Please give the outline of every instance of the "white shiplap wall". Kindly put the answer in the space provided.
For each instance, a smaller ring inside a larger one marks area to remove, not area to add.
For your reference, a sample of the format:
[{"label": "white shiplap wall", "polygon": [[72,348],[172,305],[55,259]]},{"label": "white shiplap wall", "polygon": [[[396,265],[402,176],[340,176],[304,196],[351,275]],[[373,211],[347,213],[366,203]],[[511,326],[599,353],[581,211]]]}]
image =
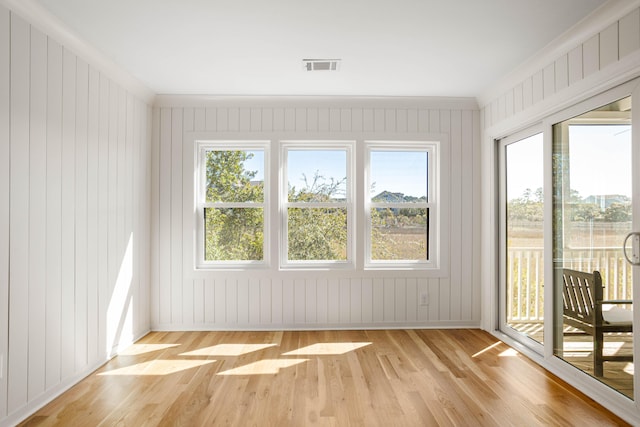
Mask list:
[{"label": "white shiplap wall", "polygon": [[65,389],[103,363],[120,344],[128,343],[149,330],[149,213],[151,108],[87,62],[10,10],[0,6],[0,425],[10,425]]},{"label": "white shiplap wall", "polygon": [[531,66],[526,65],[505,80],[506,84],[501,84],[481,98],[481,113],[483,129],[492,131],[492,136],[502,137],[502,133],[516,130],[588,96],[594,95],[608,87],[614,82],[620,83],[635,76],[640,57],[640,9],[636,0],[626,2],[611,3],[608,9],[602,10],[583,23],[581,28],[574,29],[565,35],[565,40],[560,40],[555,48],[550,47],[531,60]]},{"label": "white shiplap wall", "polygon": [[[238,329],[387,327],[402,326],[478,326],[480,321],[479,290],[479,147],[480,129],[479,114],[474,100],[430,99],[372,99],[324,98],[282,99],[194,98],[160,97],[153,112],[152,146],[152,285],[151,298],[152,328],[162,330],[207,329]],[[193,157],[189,136],[192,132],[205,133],[210,138],[237,133],[238,138],[268,138],[287,133],[306,138],[369,134],[382,139],[386,136],[413,133],[446,134],[450,146],[449,187],[445,188],[450,200],[450,227],[442,232],[450,249],[450,268],[443,277],[433,278],[420,273],[347,271],[342,273],[310,271],[299,272],[279,271],[275,268],[243,274],[223,271],[194,275],[189,247],[193,242],[184,228],[193,212],[190,178],[182,172],[189,170]],[[420,306],[418,295],[428,292],[429,306]]]}]

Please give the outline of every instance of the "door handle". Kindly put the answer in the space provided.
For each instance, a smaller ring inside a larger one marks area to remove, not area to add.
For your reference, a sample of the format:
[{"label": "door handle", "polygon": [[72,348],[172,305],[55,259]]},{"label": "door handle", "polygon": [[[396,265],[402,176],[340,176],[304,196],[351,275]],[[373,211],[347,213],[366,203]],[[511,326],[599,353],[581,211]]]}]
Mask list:
[{"label": "door handle", "polygon": [[[623,253],[627,261],[632,265],[636,266],[640,266],[640,232],[631,232],[625,237],[623,245]],[[627,244],[628,240],[633,237],[632,244],[632,254],[630,258],[627,252]]]}]

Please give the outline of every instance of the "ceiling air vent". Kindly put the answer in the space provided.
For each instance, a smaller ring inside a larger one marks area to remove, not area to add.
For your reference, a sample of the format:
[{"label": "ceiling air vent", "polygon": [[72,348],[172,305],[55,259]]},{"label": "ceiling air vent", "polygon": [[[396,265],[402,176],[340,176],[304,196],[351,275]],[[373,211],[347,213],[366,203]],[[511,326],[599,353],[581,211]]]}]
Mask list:
[{"label": "ceiling air vent", "polygon": [[338,71],[341,59],[303,59],[303,64],[304,70],[309,71]]}]

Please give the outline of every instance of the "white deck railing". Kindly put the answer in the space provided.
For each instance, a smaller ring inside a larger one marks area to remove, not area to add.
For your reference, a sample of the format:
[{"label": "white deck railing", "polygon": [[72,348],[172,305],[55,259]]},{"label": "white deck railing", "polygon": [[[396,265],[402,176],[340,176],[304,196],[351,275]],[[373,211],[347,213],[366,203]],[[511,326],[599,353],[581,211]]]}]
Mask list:
[{"label": "white deck railing", "polygon": [[[507,282],[509,299],[511,303],[507,304],[507,318],[509,322],[539,322],[543,321],[544,294],[543,289],[544,283],[543,248],[519,248],[511,247],[508,252],[507,261]],[[625,261],[622,250],[618,248],[573,248],[564,252],[564,265],[568,268],[588,272],[597,270],[601,273],[605,290],[605,299],[632,299],[631,267]]]}]

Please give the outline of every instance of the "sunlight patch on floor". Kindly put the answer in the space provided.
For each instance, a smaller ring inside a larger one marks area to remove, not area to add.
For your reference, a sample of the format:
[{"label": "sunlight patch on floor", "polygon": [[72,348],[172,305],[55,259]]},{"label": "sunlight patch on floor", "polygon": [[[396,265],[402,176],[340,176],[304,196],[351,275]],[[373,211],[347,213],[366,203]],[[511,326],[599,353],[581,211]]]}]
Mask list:
[{"label": "sunlight patch on floor", "polygon": [[227,356],[239,356],[268,348],[277,346],[277,344],[220,344],[183,353],[179,356],[216,356],[220,357]]},{"label": "sunlight patch on floor", "polygon": [[180,344],[133,344],[124,350],[119,352],[119,356],[134,356],[152,352],[180,346]]},{"label": "sunlight patch on floor", "polygon": [[297,349],[283,354],[285,356],[314,355],[339,355],[347,353],[372,344],[371,342],[342,342],[338,343],[318,343]]},{"label": "sunlight patch on floor", "polygon": [[477,357],[486,352],[498,346],[503,343],[500,341],[497,342],[481,350],[473,355],[472,354],[472,358],[473,358]]},{"label": "sunlight patch on floor", "polygon": [[519,353],[514,349],[510,348],[501,352],[498,356],[501,357],[509,357],[518,356]]},{"label": "sunlight patch on floor", "polygon": [[98,374],[98,376],[156,376],[168,375],[216,362],[215,360],[152,360],[154,361],[145,362],[104,372]]},{"label": "sunlight patch on floor", "polygon": [[278,374],[281,369],[288,368],[308,361],[308,359],[264,359],[266,360],[261,360],[245,365],[218,373],[217,375],[269,375]]}]

